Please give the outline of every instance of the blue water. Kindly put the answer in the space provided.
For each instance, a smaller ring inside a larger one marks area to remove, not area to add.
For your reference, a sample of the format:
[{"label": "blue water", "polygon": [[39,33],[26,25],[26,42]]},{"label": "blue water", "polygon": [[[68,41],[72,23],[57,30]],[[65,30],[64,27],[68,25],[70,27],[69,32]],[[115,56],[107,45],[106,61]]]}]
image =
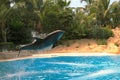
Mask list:
[{"label": "blue water", "polygon": [[86,56],[77,57],[73,57],[65,56],[67,57],[62,57],[44,58],[36,58],[30,59],[18,60],[14,61],[0,62],[0,80],[120,80],[120,56],[90,56],[84,57]]}]

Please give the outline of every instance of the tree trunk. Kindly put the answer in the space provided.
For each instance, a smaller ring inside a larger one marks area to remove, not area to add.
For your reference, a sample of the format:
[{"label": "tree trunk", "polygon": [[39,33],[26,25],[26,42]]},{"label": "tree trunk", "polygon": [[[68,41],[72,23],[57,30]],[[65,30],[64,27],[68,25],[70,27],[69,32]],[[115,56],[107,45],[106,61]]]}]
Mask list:
[{"label": "tree trunk", "polygon": [[1,29],[3,42],[7,42],[6,31],[5,27],[5,23],[4,22],[6,21],[2,20],[2,24]]}]

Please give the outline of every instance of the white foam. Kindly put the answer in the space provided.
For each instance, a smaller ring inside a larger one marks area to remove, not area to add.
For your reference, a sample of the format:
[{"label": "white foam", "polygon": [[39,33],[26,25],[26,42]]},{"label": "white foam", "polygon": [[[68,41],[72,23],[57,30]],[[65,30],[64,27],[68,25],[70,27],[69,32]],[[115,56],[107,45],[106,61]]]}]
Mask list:
[{"label": "white foam", "polygon": [[72,66],[83,67],[93,67],[95,65],[91,64],[79,63],[66,62],[45,62],[48,63],[53,64],[66,65]]},{"label": "white foam", "polygon": [[44,70],[40,73],[59,73],[61,71],[57,70],[52,70],[48,69],[50,70]]},{"label": "white foam", "polygon": [[80,73],[68,73],[69,76],[80,76],[82,74]]},{"label": "white foam", "polygon": [[72,80],[81,80],[79,79],[83,80],[95,78],[107,75],[116,73],[120,73],[118,69],[105,69],[107,70],[102,70],[92,73],[86,74],[85,76],[69,79]]},{"label": "white foam", "polygon": [[1,78],[9,78],[16,77],[20,77],[28,75],[37,74],[39,72],[33,71],[27,72],[21,71],[20,72],[12,74],[6,74],[6,76],[0,77]]},{"label": "white foam", "polygon": [[109,69],[107,70],[101,70],[97,72],[90,74],[84,77],[90,78],[91,77],[96,77],[105,75],[114,73],[118,72],[115,70]]}]

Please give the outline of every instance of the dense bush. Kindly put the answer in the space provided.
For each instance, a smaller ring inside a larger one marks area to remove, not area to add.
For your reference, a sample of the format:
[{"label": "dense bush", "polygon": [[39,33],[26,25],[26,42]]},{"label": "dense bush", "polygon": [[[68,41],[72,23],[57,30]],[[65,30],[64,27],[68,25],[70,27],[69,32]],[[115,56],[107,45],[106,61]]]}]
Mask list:
[{"label": "dense bush", "polygon": [[66,35],[66,38],[69,39],[77,39],[86,38],[87,36],[87,27],[86,27],[83,25],[77,25],[79,26],[75,25],[77,26],[73,26],[73,28],[70,28],[72,29],[68,32],[65,32],[69,35]]},{"label": "dense bush", "polygon": [[12,50],[16,48],[15,47],[13,43],[11,42],[1,42],[0,45],[0,51],[8,50]]},{"label": "dense bush", "polygon": [[74,27],[70,29],[72,30],[66,32],[64,38],[65,39],[76,39],[87,38],[100,39],[107,39],[112,36],[113,36],[113,32],[111,31],[112,30],[106,27],[102,28],[104,27],[99,28],[101,27],[95,27],[89,28],[83,25],[78,25],[80,26],[75,25],[77,26],[72,26]]},{"label": "dense bush", "polygon": [[8,41],[12,42],[16,44],[22,44],[29,43],[30,42],[32,37],[31,33],[31,29],[29,27],[23,26],[25,25],[21,22],[16,22],[12,24],[9,30],[9,34],[7,34],[8,38]]},{"label": "dense bush", "polygon": [[59,27],[58,22],[58,18],[56,12],[49,11],[45,16],[44,20],[42,26],[43,24],[43,28],[44,32],[50,32],[55,30],[59,28],[58,25]]},{"label": "dense bush", "polygon": [[112,33],[111,29],[107,28],[101,28],[100,31],[100,36],[97,38],[103,39],[107,39],[112,36],[113,36],[113,31]]},{"label": "dense bush", "polygon": [[105,39],[98,39],[97,42],[98,45],[107,45],[107,40]]},{"label": "dense bush", "polygon": [[112,36],[113,36],[113,32],[111,31],[112,30],[106,27],[104,28],[97,27],[93,27],[89,32],[90,32],[89,36],[91,37],[89,38],[100,39],[107,39]]}]

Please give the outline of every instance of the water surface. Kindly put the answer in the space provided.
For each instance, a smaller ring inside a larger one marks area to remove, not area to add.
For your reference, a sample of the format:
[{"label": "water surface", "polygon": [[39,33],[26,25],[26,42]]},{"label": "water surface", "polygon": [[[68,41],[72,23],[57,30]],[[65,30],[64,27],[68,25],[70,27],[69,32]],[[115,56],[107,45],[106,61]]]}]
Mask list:
[{"label": "water surface", "polygon": [[45,58],[38,58],[28,59],[12,61],[0,62],[0,80],[120,80],[120,56],[76,56],[72,57],[68,56],[63,56],[65,57],[61,57]]}]

